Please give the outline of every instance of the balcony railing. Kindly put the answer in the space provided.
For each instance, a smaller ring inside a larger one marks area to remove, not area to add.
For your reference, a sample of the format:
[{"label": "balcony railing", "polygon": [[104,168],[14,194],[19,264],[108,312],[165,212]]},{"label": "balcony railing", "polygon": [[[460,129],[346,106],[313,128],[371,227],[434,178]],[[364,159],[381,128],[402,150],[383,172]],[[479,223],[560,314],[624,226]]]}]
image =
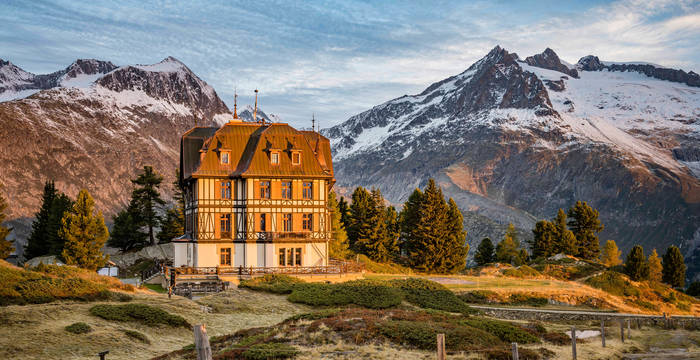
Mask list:
[{"label": "balcony railing", "polygon": [[306,274],[310,275],[317,274],[335,274],[358,273],[364,270],[362,265],[354,262],[336,261],[331,261],[329,265],[323,266],[299,266],[277,267],[245,267],[241,266],[237,267],[177,267],[179,268],[170,267],[166,269],[166,276],[170,279],[170,272],[175,272],[176,276],[185,275],[202,275],[206,276],[217,275],[226,275],[251,276],[269,274],[277,274],[300,275]]}]

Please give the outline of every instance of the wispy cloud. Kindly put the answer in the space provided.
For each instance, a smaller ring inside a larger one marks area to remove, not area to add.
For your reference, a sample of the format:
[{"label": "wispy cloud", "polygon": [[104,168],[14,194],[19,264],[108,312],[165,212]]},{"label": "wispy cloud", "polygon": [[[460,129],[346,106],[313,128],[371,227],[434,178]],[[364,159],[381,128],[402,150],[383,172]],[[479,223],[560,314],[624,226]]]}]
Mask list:
[{"label": "wispy cloud", "polygon": [[156,62],[169,55],[177,57],[213,86],[226,102],[231,104],[234,87],[242,95],[251,94],[254,87],[261,90],[263,108],[296,125],[306,125],[313,111],[325,126],[337,123],[362,110],[403,94],[418,92],[433,82],[462,71],[497,44],[526,57],[550,46],[570,63],[587,54],[594,54],[606,60],[623,61],[641,60],[697,71],[700,60],[700,6],[697,1],[664,1],[572,2],[546,1],[535,4],[531,2],[401,2],[327,1],[310,3],[286,1],[229,2],[225,1],[175,2],[106,1],[76,2],[13,1],[0,3],[0,55],[32,72],[50,72],[67,65],[76,58],[95,57],[121,64]]}]

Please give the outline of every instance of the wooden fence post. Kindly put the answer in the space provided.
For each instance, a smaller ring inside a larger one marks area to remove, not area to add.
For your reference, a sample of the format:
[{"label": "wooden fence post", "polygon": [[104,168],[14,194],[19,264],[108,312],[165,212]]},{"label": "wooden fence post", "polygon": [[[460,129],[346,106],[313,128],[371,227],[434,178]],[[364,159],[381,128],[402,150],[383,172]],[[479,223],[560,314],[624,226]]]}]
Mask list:
[{"label": "wooden fence post", "polygon": [[572,350],[572,356],[573,360],[576,360],[577,358],[576,345],[576,331],[575,326],[572,326],[571,330]]},{"label": "wooden fence post", "polygon": [[513,360],[519,360],[518,346],[516,342],[513,342],[512,345],[512,356]]},{"label": "wooden fence post", "polygon": [[601,320],[601,335],[602,347],[605,347],[605,331],[604,320]]},{"label": "wooden fence post", "polygon": [[201,325],[196,325],[193,327],[196,350],[197,356],[197,360],[212,360],[212,353],[208,337],[206,331],[205,325],[203,324]]},{"label": "wooden fence post", "polygon": [[624,344],[625,339],[624,332],[624,324],[623,320],[621,320],[619,321],[620,327],[620,332],[621,340]]},{"label": "wooden fence post", "polygon": [[441,334],[437,334],[437,359],[440,360],[445,360],[445,355],[446,357],[445,350],[445,334],[439,333]]},{"label": "wooden fence post", "polygon": [[627,321],[627,339],[630,339],[631,337],[631,330],[630,325],[631,321],[629,318]]}]

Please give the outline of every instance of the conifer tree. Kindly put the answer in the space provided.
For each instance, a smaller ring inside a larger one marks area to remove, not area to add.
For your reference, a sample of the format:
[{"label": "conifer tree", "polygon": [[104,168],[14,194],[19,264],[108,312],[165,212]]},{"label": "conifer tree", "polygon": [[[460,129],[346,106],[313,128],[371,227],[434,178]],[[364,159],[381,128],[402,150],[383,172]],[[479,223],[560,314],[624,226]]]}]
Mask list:
[{"label": "conifer tree", "polygon": [[140,222],[135,217],[139,215],[130,207],[121,211],[113,218],[114,225],[107,244],[111,247],[119,248],[123,252],[135,249],[140,249],[148,244],[147,234],[141,230]]},{"label": "conifer tree", "polygon": [[578,252],[578,247],[576,238],[572,231],[567,228],[567,216],[565,211],[560,208],[555,218],[552,222],[556,229],[556,240],[553,253],[557,254],[561,253],[569,255],[576,255]]},{"label": "conifer tree", "polygon": [[411,246],[416,243],[416,239],[414,235],[414,232],[418,224],[420,217],[419,213],[423,194],[420,189],[416,188],[408,198],[403,207],[399,215],[401,245],[402,251],[409,253]]},{"label": "conifer tree", "polygon": [[5,221],[6,216],[5,211],[7,209],[8,205],[2,193],[3,186],[0,182],[0,259],[5,259],[15,250],[11,242],[7,238],[12,229],[1,224]]},{"label": "conifer tree", "polygon": [[607,240],[602,252],[601,257],[601,263],[606,266],[609,267],[620,265],[623,262],[620,258],[621,252],[618,248],[614,240]]},{"label": "conifer tree", "polygon": [[434,180],[430,179],[423,193],[418,212],[419,216],[418,221],[413,232],[414,239],[407,244],[409,262],[412,267],[422,271],[431,272],[437,272],[444,271],[444,260],[447,250],[444,245],[445,239],[449,236],[447,226],[447,221],[448,209],[441,190],[436,184]]},{"label": "conifer tree", "polygon": [[490,238],[486,237],[480,243],[475,254],[474,259],[478,266],[483,266],[487,264],[491,263],[495,260],[494,251],[494,247],[492,242]]},{"label": "conifer tree", "polygon": [[663,282],[675,288],[680,288],[684,286],[685,280],[685,276],[687,267],[684,263],[684,260],[679,248],[673,245],[671,245],[663,256],[662,268],[662,278]]},{"label": "conifer tree", "polygon": [[373,206],[371,194],[367,190],[362,187],[357,187],[352,194],[352,202],[350,206],[350,214],[348,218],[348,224],[346,228],[350,247],[352,249],[356,252],[361,252],[357,245],[358,239],[362,236],[366,236],[371,230],[371,226],[369,216],[370,210]]},{"label": "conifer tree", "polygon": [[346,199],[342,196],[341,196],[339,201],[338,202],[338,207],[339,219],[343,226],[346,230],[349,225],[350,210],[349,205]]},{"label": "conifer tree", "polygon": [[49,248],[47,254],[59,256],[62,254],[63,249],[66,239],[60,235],[60,230],[62,227],[62,223],[63,215],[73,207],[73,201],[68,196],[58,191],[50,207],[50,213],[47,224],[46,231],[47,231],[46,235]]},{"label": "conifer tree", "polygon": [[558,232],[556,227],[553,223],[546,220],[541,220],[536,223],[535,227],[532,231],[534,236],[530,244],[533,258],[548,257],[554,254],[558,240],[557,238]]},{"label": "conifer tree", "polygon": [[132,183],[138,186],[132,192],[132,199],[139,215],[138,219],[142,219],[144,224],[148,229],[148,235],[151,245],[156,245],[156,240],[154,232],[154,228],[158,227],[161,221],[158,211],[165,203],[160,196],[159,189],[163,179],[151,166],[144,166],[143,173],[138,176]]},{"label": "conifer tree", "polygon": [[104,223],[104,219],[101,212],[95,213],[94,201],[86,189],[81,190],[71,211],[65,213],[62,224],[61,234],[66,240],[62,255],[64,262],[69,265],[76,265],[82,268],[94,270],[104,265],[109,258],[100,251],[109,237],[108,230]]},{"label": "conifer tree", "polygon": [[332,237],[329,246],[329,256],[338,259],[347,259],[350,253],[347,236],[344,226],[341,220],[342,213],[340,213],[339,204],[336,200],[336,196],[334,192],[330,192],[328,202],[328,206],[331,211],[331,225]]},{"label": "conifer tree", "polygon": [[648,279],[649,275],[649,269],[645,255],[644,257],[643,248],[639,245],[635,245],[631,251],[628,255],[624,266],[625,272],[632,280],[636,281],[640,281]]},{"label": "conifer tree", "polygon": [[527,259],[522,256],[525,255],[521,251],[519,242],[517,238],[517,233],[512,223],[510,223],[507,229],[503,239],[496,247],[496,261],[503,263],[508,263],[517,266],[522,265]]},{"label": "conifer tree", "polygon": [[569,209],[568,216],[570,219],[568,223],[570,229],[576,237],[578,248],[577,256],[584,259],[593,260],[598,258],[600,254],[600,249],[599,240],[596,234],[605,229],[598,218],[599,214],[598,211],[589,206],[586,202],[577,201],[576,205]]},{"label": "conifer tree", "polygon": [[663,267],[662,266],[661,260],[658,255],[656,249],[653,249],[652,253],[648,256],[649,276],[649,280],[658,283],[662,282],[662,271]]},{"label": "conifer tree", "polygon": [[385,208],[385,220],[387,232],[386,239],[387,245],[391,252],[390,256],[394,258],[398,257],[400,251],[399,248],[400,226],[399,221],[398,214],[396,210],[393,206],[389,206]]},{"label": "conifer tree", "polygon": [[385,262],[390,260],[396,253],[398,249],[398,239],[391,236],[387,224],[387,211],[384,205],[384,200],[379,189],[373,189],[371,195],[370,208],[368,214],[370,232],[358,238],[359,251],[364,253],[374,261]]},{"label": "conifer tree", "polygon": [[48,254],[51,248],[48,236],[48,224],[51,213],[51,207],[56,196],[57,192],[53,181],[46,181],[44,187],[41,206],[39,210],[35,215],[35,219],[32,223],[31,230],[24,252],[24,258],[29,259]]},{"label": "conifer tree", "polygon": [[157,236],[158,240],[158,243],[166,243],[170,242],[175,238],[182,236],[184,233],[184,217],[182,214],[178,205],[175,205],[167,210],[165,216],[162,220],[161,227],[160,231]]},{"label": "conifer tree", "polygon": [[448,208],[446,224],[448,236],[443,246],[445,251],[444,261],[444,265],[441,272],[450,273],[454,273],[458,272],[466,267],[466,260],[469,249],[469,245],[466,242],[466,233],[463,228],[463,216],[456,203],[451,197],[447,203]]}]

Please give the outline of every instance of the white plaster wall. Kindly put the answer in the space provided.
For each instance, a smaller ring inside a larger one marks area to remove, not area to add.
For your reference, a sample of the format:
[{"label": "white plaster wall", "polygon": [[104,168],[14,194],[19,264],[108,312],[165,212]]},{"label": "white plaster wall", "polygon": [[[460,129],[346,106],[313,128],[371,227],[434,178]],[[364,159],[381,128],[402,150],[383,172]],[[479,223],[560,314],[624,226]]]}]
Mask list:
[{"label": "white plaster wall", "polygon": [[197,262],[196,267],[215,267],[219,265],[220,258],[217,252],[217,248],[216,244],[204,244],[198,243],[196,247],[196,251],[197,255],[196,260]]}]

